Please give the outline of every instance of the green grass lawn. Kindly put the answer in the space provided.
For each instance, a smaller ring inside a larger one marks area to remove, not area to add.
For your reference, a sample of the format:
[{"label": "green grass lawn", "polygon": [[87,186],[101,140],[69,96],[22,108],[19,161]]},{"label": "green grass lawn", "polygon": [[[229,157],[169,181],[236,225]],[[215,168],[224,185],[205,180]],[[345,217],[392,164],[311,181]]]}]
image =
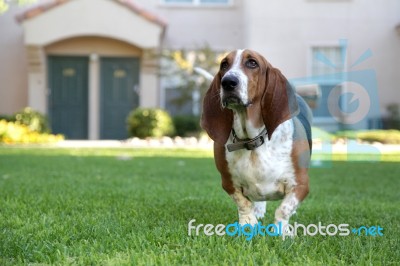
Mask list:
[{"label": "green grass lawn", "polygon": [[[197,150],[91,149],[15,148],[0,147],[0,265],[19,264],[142,265],[158,264],[163,265],[258,265],[269,264],[292,265],[347,265],[351,264],[392,265],[400,263],[400,166],[398,162],[351,162],[335,161],[326,165],[330,167],[311,168],[311,193],[290,221],[305,224],[321,222],[325,225],[347,223],[351,226],[380,226],[384,228],[384,236],[300,236],[283,241],[280,237],[255,237],[249,242],[244,237],[216,236],[187,236],[188,221],[195,218],[197,223],[228,224],[237,220],[236,208],[220,186],[220,180],[212,159],[212,152]],[[273,223],[273,214],[279,202],[269,203],[263,224]]]}]

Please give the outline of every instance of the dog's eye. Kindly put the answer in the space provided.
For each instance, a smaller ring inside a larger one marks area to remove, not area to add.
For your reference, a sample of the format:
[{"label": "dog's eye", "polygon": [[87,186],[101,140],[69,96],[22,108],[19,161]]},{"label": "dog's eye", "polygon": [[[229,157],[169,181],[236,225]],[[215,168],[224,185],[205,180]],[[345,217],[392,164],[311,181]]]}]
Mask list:
[{"label": "dog's eye", "polygon": [[246,61],[245,65],[249,68],[253,69],[258,67],[258,65],[257,61],[254,60],[254,59],[250,59]]},{"label": "dog's eye", "polygon": [[220,68],[221,70],[225,70],[228,69],[229,65],[227,61],[222,61],[224,62],[221,62]]}]

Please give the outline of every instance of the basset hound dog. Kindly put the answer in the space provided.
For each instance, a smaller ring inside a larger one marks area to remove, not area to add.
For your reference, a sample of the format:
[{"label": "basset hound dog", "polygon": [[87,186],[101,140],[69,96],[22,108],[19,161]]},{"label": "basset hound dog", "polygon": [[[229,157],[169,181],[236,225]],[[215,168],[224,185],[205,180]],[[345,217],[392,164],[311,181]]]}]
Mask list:
[{"label": "basset hound dog", "polygon": [[308,168],[311,156],[311,123],[312,117],[311,110],[302,98],[296,93],[287,80],[278,69],[274,68],[263,56],[253,50],[237,50],[228,54],[221,62],[219,71],[214,78],[204,98],[201,125],[214,142],[214,157],[216,166],[222,177],[222,187],[230,196],[237,205],[240,224],[249,224],[254,225],[258,223],[258,219],[263,217],[266,211],[266,201],[283,199],[280,205],[275,212],[275,224],[281,223],[285,227],[301,201],[302,202],[309,192],[309,183]]}]

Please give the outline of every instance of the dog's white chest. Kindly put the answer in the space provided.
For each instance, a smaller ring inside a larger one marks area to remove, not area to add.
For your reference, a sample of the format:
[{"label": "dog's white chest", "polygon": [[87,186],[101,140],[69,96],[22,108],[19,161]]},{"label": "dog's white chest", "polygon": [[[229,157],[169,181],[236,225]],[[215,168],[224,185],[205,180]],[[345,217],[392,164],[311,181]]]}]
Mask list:
[{"label": "dog's white chest", "polygon": [[235,187],[242,190],[244,195],[253,201],[259,201],[279,199],[284,196],[285,189],[295,185],[295,178],[293,165],[291,155],[293,140],[293,126],[290,120],[280,125],[273,134],[271,140],[265,142],[263,145],[252,151],[242,149],[237,151],[232,152],[226,151],[226,158],[233,183]]}]

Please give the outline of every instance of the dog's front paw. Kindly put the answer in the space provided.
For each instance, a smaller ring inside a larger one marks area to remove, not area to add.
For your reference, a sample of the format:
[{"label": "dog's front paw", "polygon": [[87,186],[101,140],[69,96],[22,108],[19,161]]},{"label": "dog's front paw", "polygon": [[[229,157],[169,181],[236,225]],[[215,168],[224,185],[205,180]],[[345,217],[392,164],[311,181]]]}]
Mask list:
[{"label": "dog's front paw", "polygon": [[276,229],[277,227],[280,232],[280,236],[281,235],[283,240],[285,240],[285,238],[289,238],[290,239],[295,237],[295,235],[292,228],[289,226],[288,221],[282,220],[284,221],[278,221],[280,222],[275,221]]},{"label": "dog's front paw", "polygon": [[282,239],[285,240],[285,238],[291,239],[295,237],[295,235],[293,231],[294,230],[289,229],[291,228],[285,227],[287,228],[283,229],[282,235]]},{"label": "dog's front paw", "polygon": [[257,224],[258,222],[258,221],[255,215],[253,214],[250,214],[246,215],[240,215],[239,218],[239,224],[242,225],[249,224],[253,226]]},{"label": "dog's front paw", "polygon": [[262,219],[264,216],[266,212],[266,203],[265,201],[263,202],[255,202],[254,205],[254,213],[257,219]]}]

